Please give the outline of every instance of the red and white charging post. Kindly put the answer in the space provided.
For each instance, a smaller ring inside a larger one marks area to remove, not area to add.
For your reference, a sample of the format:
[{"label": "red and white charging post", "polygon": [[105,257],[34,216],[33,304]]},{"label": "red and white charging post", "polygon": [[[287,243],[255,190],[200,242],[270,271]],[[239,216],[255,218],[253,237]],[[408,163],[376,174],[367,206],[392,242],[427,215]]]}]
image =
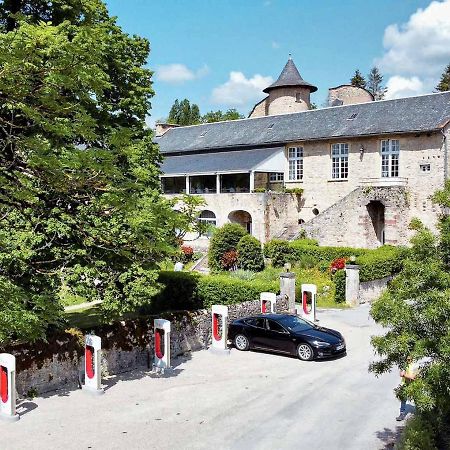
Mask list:
[{"label": "red and white charging post", "polygon": [[228,307],[223,305],[212,305],[212,345],[211,350],[220,352],[221,353],[229,353],[227,341],[227,337],[228,331],[227,327],[228,317]]},{"label": "red and white charging post", "polygon": [[301,299],[302,299],[300,311],[300,315],[305,318],[313,322],[317,321],[316,320],[316,304],[317,290],[317,286],[313,284],[301,284]]},{"label": "red and white charging post", "polygon": [[275,313],[276,298],[276,294],[274,293],[266,292],[262,292],[260,295],[261,313]]},{"label": "red and white charging post", "polygon": [[101,337],[94,335],[85,335],[85,383],[82,389],[98,395],[104,394],[104,391],[101,386]]},{"label": "red and white charging post", "polygon": [[16,367],[16,361],[15,356],[7,353],[1,353],[0,356],[0,419],[8,421],[17,421],[20,417],[16,412],[16,389],[15,385]]},{"label": "red and white charging post", "polygon": [[154,319],[154,360],[153,367],[159,370],[163,371],[168,368],[170,368],[171,361],[170,352],[170,345],[171,323],[170,321],[163,319]]}]

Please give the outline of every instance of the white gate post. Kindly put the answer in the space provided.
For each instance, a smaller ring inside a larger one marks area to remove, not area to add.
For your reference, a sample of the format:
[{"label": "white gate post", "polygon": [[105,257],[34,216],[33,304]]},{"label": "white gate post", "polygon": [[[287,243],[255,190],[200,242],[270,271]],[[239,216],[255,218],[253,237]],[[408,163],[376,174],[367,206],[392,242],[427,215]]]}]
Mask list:
[{"label": "white gate post", "polygon": [[104,394],[104,391],[101,386],[101,337],[94,335],[85,335],[85,383],[82,389],[88,392],[99,395]]},{"label": "white gate post", "polygon": [[276,298],[276,294],[268,292],[262,292],[260,295],[261,313],[275,313]]},{"label": "white gate post", "polygon": [[0,356],[0,419],[8,421],[17,421],[20,417],[16,412],[16,388],[15,384],[16,368],[16,359],[14,355],[6,353],[1,353]]},{"label": "white gate post", "polygon": [[316,304],[317,290],[317,286],[313,284],[302,284],[301,286],[302,296],[301,311],[301,316],[305,318],[314,322],[316,321]]},{"label": "white gate post", "polygon": [[228,311],[228,307],[223,305],[213,305],[211,310],[212,316],[212,343],[211,350],[215,352],[224,353],[229,353],[227,342],[227,337],[228,331],[227,327]]},{"label": "white gate post", "polygon": [[163,370],[169,368],[171,363],[170,347],[171,331],[171,322],[167,320],[163,319],[154,319],[154,367]]}]

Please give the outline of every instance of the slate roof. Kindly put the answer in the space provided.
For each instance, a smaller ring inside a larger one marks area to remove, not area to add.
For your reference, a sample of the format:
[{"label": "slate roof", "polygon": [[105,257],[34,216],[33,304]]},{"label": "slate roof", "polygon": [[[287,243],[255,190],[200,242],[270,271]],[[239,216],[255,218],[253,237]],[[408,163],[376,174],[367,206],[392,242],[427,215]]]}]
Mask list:
[{"label": "slate roof", "polygon": [[278,78],[273,84],[263,90],[263,92],[268,93],[272,90],[279,87],[298,86],[309,88],[311,93],[317,91],[317,87],[305,81],[301,76],[295,64],[290,57]]},{"label": "slate roof", "polygon": [[190,154],[178,156],[166,156],[163,161],[161,168],[162,172],[167,175],[183,174],[188,173],[196,173],[244,171],[249,171],[277,152],[284,150],[284,147],[269,147],[271,148],[255,149],[242,151],[224,152],[215,152],[199,154]]},{"label": "slate roof", "polygon": [[450,92],[445,92],[421,96],[334,107],[289,114],[220,122],[172,129],[156,140],[162,153],[176,153],[210,151],[214,149],[260,148],[265,146],[284,145],[290,142],[377,135],[424,132],[440,129],[450,121]]}]

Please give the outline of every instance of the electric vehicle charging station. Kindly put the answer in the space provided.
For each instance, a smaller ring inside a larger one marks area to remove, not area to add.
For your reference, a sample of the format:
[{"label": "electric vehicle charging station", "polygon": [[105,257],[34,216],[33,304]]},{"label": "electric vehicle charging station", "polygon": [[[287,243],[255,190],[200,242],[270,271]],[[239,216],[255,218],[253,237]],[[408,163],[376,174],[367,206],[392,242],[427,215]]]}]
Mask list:
[{"label": "electric vehicle charging station", "polygon": [[170,344],[171,326],[171,322],[167,320],[163,319],[154,319],[154,360],[153,367],[159,370],[165,371],[163,370],[170,368],[171,361],[170,352]]},{"label": "electric vehicle charging station", "polygon": [[313,284],[301,284],[301,297],[302,301],[299,315],[313,322],[317,321],[316,320],[316,304],[317,290],[317,286]]},{"label": "electric vehicle charging station", "polygon": [[276,298],[276,294],[275,293],[265,292],[260,293],[261,313],[275,313]]},{"label": "electric vehicle charging station", "polygon": [[7,353],[0,353],[0,419],[13,422],[19,420],[20,418],[16,411],[16,387],[15,383],[16,371],[16,360],[15,356]]},{"label": "electric vehicle charging station", "polygon": [[211,350],[229,354],[229,351],[227,343],[227,338],[228,330],[227,326],[228,318],[228,307],[223,305],[212,305],[212,345]]},{"label": "electric vehicle charging station", "polygon": [[94,335],[85,335],[85,383],[82,388],[91,393],[99,395],[104,394],[104,391],[101,386],[101,337]]}]

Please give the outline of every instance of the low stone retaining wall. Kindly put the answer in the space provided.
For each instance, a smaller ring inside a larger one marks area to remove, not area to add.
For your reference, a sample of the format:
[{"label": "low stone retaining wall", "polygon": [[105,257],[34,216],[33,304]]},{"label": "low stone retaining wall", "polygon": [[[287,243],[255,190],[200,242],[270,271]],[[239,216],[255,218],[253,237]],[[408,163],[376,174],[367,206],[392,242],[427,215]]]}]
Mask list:
[{"label": "low stone retaining wall", "polygon": [[[171,356],[175,357],[185,353],[206,348],[211,342],[211,312],[204,310],[192,311],[185,311],[161,314],[157,316],[118,322],[111,325],[99,326],[89,330],[102,338],[102,375],[112,375],[134,370],[151,368],[153,360],[153,319],[160,318],[170,320],[172,325],[171,338]],[[84,357],[84,334],[78,330],[71,329],[48,336],[48,342],[39,341],[33,344],[23,344],[10,347],[3,350],[15,355],[17,367],[16,376],[16,384],[19,395],[24,396],[30,392],[41,394],[59,389],[73,390],[79,386],[79,376],[83,373]],[[229,306],[229,321],[260,312],[260,300]],[[287,311],[288,301],[279,297],[276,304],[277,311]]]},{"label": "low stone retaining wall", "polygon": [[383,278],[360,283],[358,296],[360,304],[365,303],[369,303],[375,300],[386,290],[388,283],[392,280],[391,276]]}]

